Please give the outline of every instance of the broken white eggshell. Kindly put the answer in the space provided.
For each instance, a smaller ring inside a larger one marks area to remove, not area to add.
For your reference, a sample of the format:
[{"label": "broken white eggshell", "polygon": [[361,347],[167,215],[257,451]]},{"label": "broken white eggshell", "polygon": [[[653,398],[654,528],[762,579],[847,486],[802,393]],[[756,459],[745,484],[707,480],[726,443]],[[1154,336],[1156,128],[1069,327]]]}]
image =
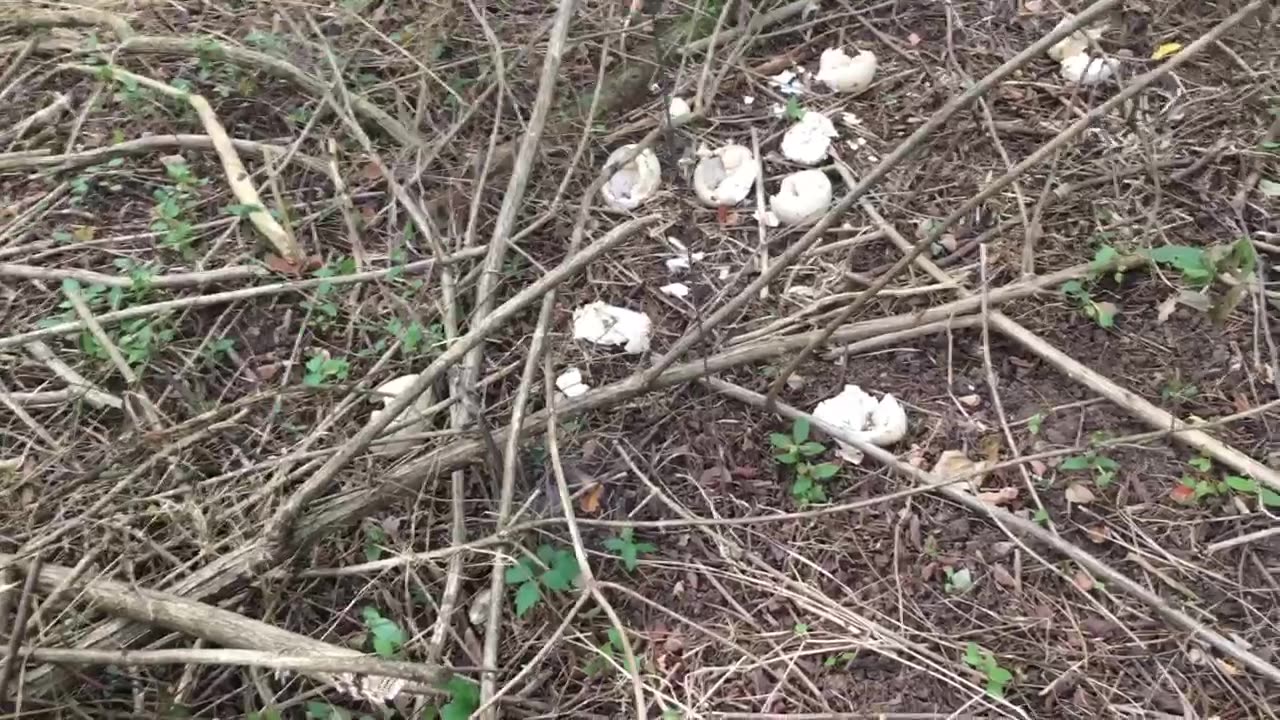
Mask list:
[{"label": "broken white eggshell", "polygon": [[824,114],[814,111],[806,111],[799,121],[786,131],[781,142],[781,151],[787,159],[800,164],[811,166],[816,165],[826,159],[831,142],[838,134],[831,120]]},{"label": "broken white eggshell", "polygon": [[679,97],[673,97],[670,103],[668,111],[671,120],[676,121],[692,113],[691,107],[685,100]]},{"label": "broken white eggshell", "polygon": [[780,222],[790,225],[799,225],[817,220],[829,210],[833,197],[832,183],[821,170],[806,170],[785,176],[781,182],[779,193],[770,197],[770,208]]},{"label": "broken white eggshell", "polygon": [[[878,401],[856,385],[846,385],[841,393],[819,403],[813,412],[814,417],[840,428],[864,442],[883,447],[899,441],[906,435],[907,421],[905,410],[892,394],[886,394]],[[840,442],[840,455],[854,464],[861,463],[862,453],[857,448]]]},{"label": "broken white eggshell", "polygon": [[1076,54],[1063,59],[1060,68],[1060,72],[1063,78],[1073,83],[1084,86],[1100,84],[1110,79],[1119,65],[1119,61],[1113,58],[1090,57],[1086,54]]},{"label": "broken white eggshell", "polygon": [[[388,427],[400,425],[411,420],[416,421],[383,437],[401,438],[427,432],[428,422],[425,412],[435,403],[429,390],[418,397],[413,404],[393,420]],[[376,422],[386,415],[387,410],[397,396],[410,388],[419,375],[410,374],[394,378],[378,386],[375,390],[376,396],[383,404],[383,409],[373,411],[370,415],[370,423]],[[417,441],[410,440],[373,445],[375,454],[400,455],[410,451],[417,445]]]},{"label": "broken white eggshell", "polygon": [[690,288],[683,283],[676,282],[663,286],[659,288],[660,292],[673,297],[679,298],[683,298],[688,296],[690,292]]},{"label": "broken white eggshell", "polygon": [[781,95],[799,95],[803,94],[805,90],[802,79],[795,70],[784,70],[776,75],[770,77],[769,81]]},{"label": "broken white eggshell", "polygon": [[877,58],[871,51],[862,51],[851,57],[840,48],[830,48],[823,51],[820,58],[819,70],[816,76],[817,80],[838,92],[858,94],[863,92],[872,84],[877,68]]},{"label": "broken white eggshell", "polygon": [[596,301],[575,309],[573,317],[573,338],[604,345],[622,345],[624,352],[634,354],[641,353],[648,350],[651,330],[651,321],[646,314]]},{"label": "broken white eggshell", "polygon": [[[661,182],[661,169],[656,154],[650,149],[646,148],[630,162],[619,168],[601,188],[601,193],[607,203],[613,210],[628,211],[635,209],[656,194]],[[613,151],[606,162],[606,166],[620,160],[628,153],[635,148],[635,144],[627,144]]]},{"label": "broken white eggshell", "polygon": [[707,205],[728,207],[738,204],[751,193],[758,173],[758,162],[750,149],[742,145],[730,144],[717,149],[701,159],[695,169],[693,179],[694,189],[700,200]]},{"label": "broken white eggshell", "polygon": [[557,376],[555,383],[556,387],[568,398],[572,398],[580,396],[586,393],[591,388],[582,381],[582,372],[576,367],[569,367]]},{"label": "broken white eggshell", "polygon": [[[1103,34],[1107,26],[1103,24],[1095,27],[1077,30],[1056,43],[1047,50],[1046,54],[1053,60],[1060,62],[1069,57],[1085,53],[1089,50],[1090,40],[1098,40]],[[1073,16],[1065,16],[1054,29],[1060,28],[1073,21]]]}]

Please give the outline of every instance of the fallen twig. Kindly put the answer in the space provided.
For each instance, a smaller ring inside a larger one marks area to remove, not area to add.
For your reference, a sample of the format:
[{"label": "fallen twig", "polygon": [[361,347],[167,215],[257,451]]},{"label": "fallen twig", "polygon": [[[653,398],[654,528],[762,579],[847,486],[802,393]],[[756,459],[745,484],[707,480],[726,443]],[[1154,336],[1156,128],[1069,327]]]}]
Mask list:
[{"label": "fallen twig", "polygon": [[[0,171],[28,168],[54,167],[60,170],[79,168],[98,164],[116,157],[146,154],[177,149],[216,150],[215,140],[209,135],[183,134],[145,136],[116,144],[89,149],[79,152],[55,155],[32,155],[28,153],[0,154]],[[237,152],[264,157],[269,153],[284,154],[285,148],[275,145],[247,140],[228,138],[228,142]],[[325,166],[322,161],[302,154],[295,154],[293,158],[301,165],[316,173],[325,173]]]},{"label": "fallen twig", "polygon": [[114,65],[92,66],[69,64],[62,67],[98,77],[107,71],[112,80],[120,81],[127,79],[173,98],[187,102],[193,108],[205,129],[222,164],[229,187],[239,203],[252,208],[248,214],[250,222],[271,244],[280,257],[292,263],[301,265],[303,253],[294,236],[278,223],[267,210],[223,126],[206,100],[200,95],[179,90],[168,84],[130,72]]}]

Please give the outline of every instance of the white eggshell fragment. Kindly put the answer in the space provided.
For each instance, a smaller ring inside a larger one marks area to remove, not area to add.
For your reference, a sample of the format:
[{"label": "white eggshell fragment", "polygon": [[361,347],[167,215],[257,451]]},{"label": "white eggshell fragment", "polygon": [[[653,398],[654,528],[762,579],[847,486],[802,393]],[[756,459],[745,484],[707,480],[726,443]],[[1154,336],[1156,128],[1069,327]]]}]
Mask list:
[{"label": "white eggshell fragment", "polygon": [[733,206],[745,199],[751,192],[758,174],[758,162],[750,149],[742,145],[730,144],[716,150],[700,160],[694,171],[693,182],[696,194],[703,203],[712,206]]},{"label": "white eggshell fragment", "polygon": [[1067,57],[1063,60],[1060,67],[1060,72],[1063,78],[1073,83],[1084,86],[1100,84],[1105,82],[1112,77],[1119,64],[1118,60],[1111,58],[1091,57],[1086,54],[1078,54]]},{"label": "white eggshell fragment", "polygon": [[799,121],[786,131],[781,142],[781,151],[787,159],[800,164],[812,166],[816,165],[826,159],[831,142],[838,134],[831,120],[824,114],[814,111],[806,111]]},{"label": "white eggshell fragment", "polygon": [[[613,210],[628,211],[635,209],[656,194],[661,182],[661,170],[657,157],[651,149],[646,148],[634,159],[617,170],[600,190],[606,202]],[[628,153],[635,148],[635,144],[627,144],[613,151],[606,162],[606,166],[620,160]]]},{"label": "white eggshell fragment", "polygon": [[781,182],[779,193],[770,197],[770,208],[780,222],[789,225],[798,225],[816,221],[829,210],[833,197],[832,183],[821,170],[807,170],[787,175]]},{"label": "white eggshell fragment", "polygon": [[683,283],[676,282],[659,287],[660,292],[673,297],[679,298],[683,298],[688,296],[690,292],[690,288]]},{"label": "white eggshell fragment", "polygon": [[679,97],[673,97],[669,106],[668,112],[671,120],[676,121],[692,113],[692,111],[687,101]]},{"label": "white eggshell fragment", "polygon": [[580,396],[586,393],[591,388],[582,381],[582,372],[576,367],[569,367],[557,376],[555,383],[556,387],[568,398],[572,398]]},{"label": "white eggshell fragment", "polygon": [[624,352],[634,354],[641,353],[648,350],[651,330],[651,321],[646,314],[596,301],[574,310],[573,323],[573,338],[604,345],[622,345]]},{"label": "white eggshell fragment", "polygon": [[[841,393],[819,403],[812,413],[815,417],[842,429],[854,437],[867,443],[883,447],[899,441],[905,436],[907,429],[907,420],[905,412],[900,403],[890,394],[886,394],[878,401],[856,385],[846,385]],[[839,442],[841,456],[853,463],[860,463],[862,455],[855,447]]]},{"label": "white eggshell fragment", "polygon": [[[398,426],[411,420],[415,421],[383,437],[401,438],[426,432],[428,428],[426,412],[434,403],[429,391],[419,396],[413,403],[390,423],[388,427]],[[370,415],[370,423],[376,422],[386,415],[387,410],[397,396],[411,387],[418,377],[415,373],[391,379],[377,387],[375,398],[383,403],[383,409],[373,411]],[[416,446],[417,441],[409,440],[400,442],[381,443],[373,446],[377,454],[400,455],[410,451]]]},{"label": "white eggshell fragment", "polygon": [[[1052,60],[1060,62],[1069,57],[1085,53],[1089,50],[1090,40],[1098,40],[1106,29],[1106,24],[1090,28],[1077,30],[1056,43],[1045,52]],[[1054,29],[1060,28],[1074,20],[1073,16],[1065,16]]]},{"label": "white eggshell fragment", "polygon": [[838,92],[858,94],[863,92],[872,84],[877,68],[877,58],[871,51],[862,51],[851,57],[840,48],[830,48],[823,51],[820,58],[819,70],[816,76],[817,80]]}]

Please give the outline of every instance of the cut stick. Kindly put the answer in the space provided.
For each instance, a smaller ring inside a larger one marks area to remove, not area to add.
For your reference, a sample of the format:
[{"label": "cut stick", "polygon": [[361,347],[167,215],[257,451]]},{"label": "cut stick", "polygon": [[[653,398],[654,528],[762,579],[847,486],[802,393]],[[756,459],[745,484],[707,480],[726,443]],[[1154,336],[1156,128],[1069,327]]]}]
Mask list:
[{"label": "cut stick", "polygon": [[184,92],[167,84],[128,71],[113,65],[93,66],[65,64],[59,67],[98,77],[107,72],[113,81],[128,79],[170,97],[187,102],[195,111],[205,129],[222,164],[230,189],[240,204],[254,208],[248,215],[250,222],[267,240],[282,259],[294,264],[301,264],[304,255],[296,239],[269,214],[224,127],[217,118],[208,102],[201,95]]},{"label": "cut stick", "polygon": [[[74,579],[72,568],[46,564],[39,568],[35,583],[40,592],[51,592],[69,579],[77,601],[103,612],[200,638],[214,644],[236,649],[265,651],[280,656],[305,656],[321,666],[309,669],[308,674],[327,684],[341,684],[341,678],[335,677],[331,669],[346,659],[351,661],[350,670],[363,672],[389,670],[391,676],[402,677],[407,674],[433,685],[445,683],[453,674],[442,666],[412,663],[392,663],[368,657],[356,650],[323,642],[235,613],[169,593],[104,579]],[[0,554],[0,568],[22,561],[16,555]],[[250,659],[241,655],[241,661]]]}]

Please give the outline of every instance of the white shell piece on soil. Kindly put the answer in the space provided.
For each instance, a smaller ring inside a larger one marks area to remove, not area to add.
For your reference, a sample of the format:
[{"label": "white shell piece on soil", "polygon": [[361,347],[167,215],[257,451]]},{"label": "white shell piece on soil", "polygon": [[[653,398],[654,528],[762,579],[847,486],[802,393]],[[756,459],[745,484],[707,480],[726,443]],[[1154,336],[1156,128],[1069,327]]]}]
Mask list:
[{"label": "white shell piece on soil", "polygon": [[857,94],[862,93],[872,84],[877,68],[877,58],[871,51],[862,51],[851,57],[839,48],[829,48],[822,53],[816,79],[836,91]]},{"label": "white shell piece on soil", "polygon": [[769,81],[780,94],[785,95],[799,95],[803,94],[805,90],[803,82],[798,73],[794,70],[784,70],[776,75],[770,77]]},{"label": "white shell piece on soil", "polygon": [[839,136],[833,123],[826,115],[815,111],[806,111],[799,121],[786,131],[781,142],[781,152],[787,159],[800,164],[811,166],[816,165],[826,159],[832,138]]},{"label": "white shell piece on soil", "polygon": [[668,112],[671,120],[678,120],[692,113],[691,107],[685,100],[679,97],[673,97],[670,104]]},{"label": "white shell piece on soil", "polygon": [[807,170],[787,175],[781,182],[779,193],[770,197],[770,208],[781,222],[790,225],[797,225],[815,221],[828,211],[831,205],[833,194],[832,183],[821,170]]},{"label": "white shell piece on soil", "polygon": [[1083,86],[1099,84],[1105,82],[1111,78],[1119,64],[1118,60],[1111,58],[1091,57],[1086,54],[1078,54],[1067,57],[1063,60],[1060,67],[1060,72],[1063,78],[1069,81]]},{"label": "white shell piece on soil", "polygon": [[683,298],[688,296],[690,292],[690,288],[683,283],[678,282],[665,285],[659,288],[660,292],[676,298]]},{"label": "white shell piece on soil", "polygon": [[[905,412],[900,403],[889,393],[878,401],[856,385],[846,385],[841,393],[819,403],[812,413],[815,417],[840,428],[862,441],[878,446],[887,446],[899,441],[905,436],[907,429],[907,420]],[[853,463],[860,463],[863,455],[854,447],[839,442],[841,456]]]},{"label": "white shell piece on soil", "polygon": [[733,206],[745,199],[752,191],[758,172],[758,162],[750,149],[741,145],[730,144],[717,149],[699,162],[694,172],[693,182],[696,194],[703,203],[713,206]]},{"label": "white shell piece on soil", "polygon": [[577,397],[586,393],[591,388],[582,381],[582,372],[576,367],[569,367],[558,375],[555,381],[555,385],[566,397],[571,398]]},{"label": "white shell piece on soil", "polygon": [[[1045,52],[1050,59],[1061,62],[1066,58],[1088,52],[1090,39],[1095,40],[1100,39],[1106,28],[1106,24],[1090,28],[1077,30],[1053,45]],[[1073,16],[1065,16],[1054,29],[1060,28],[1074,20]]]},{"label": "white shell piece on soil", "polygon": [[574,311],[573,322],[573,335],[575,339],[580,339],[603,345],[622,345],[624,352],[633,354],[645,352],[649,346],[651,327],[651,321],[646,314],[596,301],[580,307]]},{"label": "white shell piece on soil", "polygon": [[[651,149],[646,148],[635,159],[618,169],[600,190],[608,206],[615,210],[628,211],[635,209],[656,194],[661,182],[661,170],[657,157]],[[606,166],[620,159],[627,153],[634,149],[635,145],[627,144],[613,151],[606,162]]]},{"label": "white shell piece on soil", "polygon": [[705,257],[705,253],[699,252],[693,253],[683,253],[675,257],[669,258],[664,261],[669,272],[674,273],[690,269],[692,263],[701,262]]},{"label": "white shell piece on soil", "polygon": [[[425,411],[433,405],[432,394],[428,391],[419,396],[414,403],[387,426],[392,427],[413,420],[417,421],[382,437],[397,438],[423,433],[428,430]],[[371,423],[383,417],[387,409],[398,395],[407,390],[418,379],[416,373],[392,378],[375,389],[376,398],[382,401],[383,408],[372,412],[370,416]],[[413,449],[419,442],[410,440],[373,445],[374,452],[378,454],[401,455]]]}]

